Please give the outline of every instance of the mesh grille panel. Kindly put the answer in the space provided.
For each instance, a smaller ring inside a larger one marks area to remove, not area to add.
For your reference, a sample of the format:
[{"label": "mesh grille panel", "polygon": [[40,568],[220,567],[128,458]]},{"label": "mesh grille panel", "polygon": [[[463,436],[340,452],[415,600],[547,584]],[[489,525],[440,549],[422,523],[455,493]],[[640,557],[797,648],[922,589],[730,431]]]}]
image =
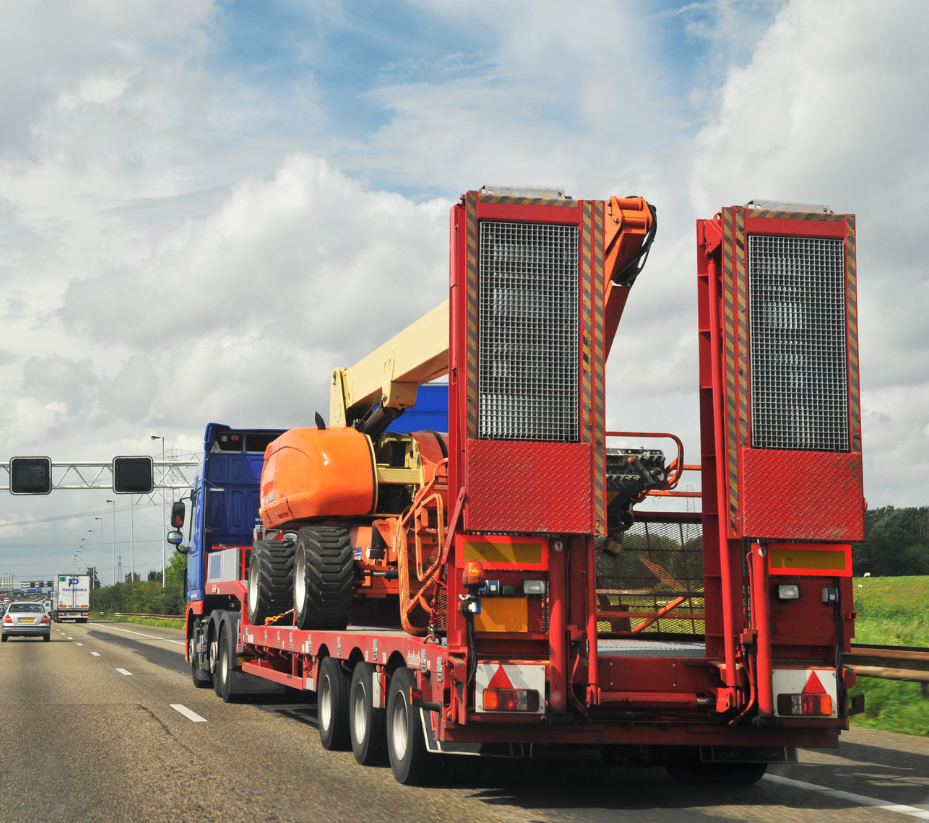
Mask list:
[{"label": "mesh grille panel", "polygon": [[844,243],[840,240],[754,235],[749,236],[749,289],[751,366],[752,444],[754,448],[820,451],[849,451],[848,398],[846,344]]},{"label": "mesh grille panel", "polygon": [[578,328],[578,228],[568,226],[485,221],[480,224],[479,268],[479,354],[478,385],[479,435],[480,439],[563,442],[577,442],[579,425]]},{"label": "mesh grille panel", "polygon": [[[608,538],[598,538],[597,571],[598,633],[610,635],[630,634],[637,629],[639,634],[654,636],[664,634],[701,636],[704,632],[704,598],[702,524],[698,522],[639,522],[623,534],[621,542]],[[678,601],[663,617],[653,619],[656,614]]]}]

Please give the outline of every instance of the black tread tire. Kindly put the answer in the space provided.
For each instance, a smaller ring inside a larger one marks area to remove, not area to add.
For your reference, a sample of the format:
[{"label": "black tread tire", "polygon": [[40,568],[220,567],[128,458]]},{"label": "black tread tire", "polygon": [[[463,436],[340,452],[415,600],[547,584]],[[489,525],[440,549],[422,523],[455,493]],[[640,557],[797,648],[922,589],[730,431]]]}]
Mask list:
[{"label": "black tread tire", "polygon": [[207,651],[208,664],[211,675],[212,683],[214,691],[217,697],[222,697],[221,690],[221,685],[219,676],[219,653],[220,631],[221,626],[226,613],[222,610],[213,615],[213,627],[212,632],[208,632],[208,638],[210,638]]},{"label": "black tread tire", "polygon": [[349,718],[349,680],[339,660],[327,655],[321,663],[317,680],[318,729],[321,743],[324,749],[332,751],[343,751],[348,749],[350,745]]},{"label": "black tread tire", "polygon": [[364,766],[379,766],[388,764],[386,728],[386,710],[382,708],[375,708],[372,697],[375,689],[374,678],[375,668],[366,662],[358,662],[354,668],[349,695],[349,723],[351,746],[356,762]]},{"label": "black tread tire", "polygon": [[293,607],[295,611],[295,624],[302,629],[329,630],[343,630],[350,620],[354,583],[354,554],[348,530],[334,527],[310,527],[300,529],[295,549],[293,584]]},{"label": "black tread tire", "polygon": [[51,638],[50,639],[50,634],[46,635],[43,635],[43,642],[50,642]]},{"label": "black tread tire", "polygon": [[293,608],[293,590],[294,544],[286,540],[281,541],[256,541],[252,547],[248,578],[248,593],[247,598],[249,622],[254,625],[262,625],[266,618],[284,613]]},{"label": "black tread tire", "polygon": [[5,635],[0,635],[0,642],[4,643],[8,642],[8,636],[4,634]]},{"label": "black tread tire", "polygon": [[193,653],[192,648],[195,639],[191,638],[188,641],[188,653],[193,684],[195,688],[202,689],[212,686],[213,682],[212,676],[209,671],[201,668],[198,661],[197,656]]},{"label": "black tread tire", "polygon": [[442,771],[443,757],[429,752],[425,742],[423,724],[423,711],[410,705],[410,690],[416,686],[415,677],[409,668],[400,667],[392,675],[387,704],[387,734],[389,758],[391,769],[396,780],[403,785],[426,786],[434,784]]},{"label": "black tread tire", "polygon": [[214,679],[219,681],[218,693],[225,703],[235,703],[238,696],[232,689],[232,663],[235,653],[232,643],[232,636],[228,624],[224,622],[221,627],[219,635],[218,658]]}]

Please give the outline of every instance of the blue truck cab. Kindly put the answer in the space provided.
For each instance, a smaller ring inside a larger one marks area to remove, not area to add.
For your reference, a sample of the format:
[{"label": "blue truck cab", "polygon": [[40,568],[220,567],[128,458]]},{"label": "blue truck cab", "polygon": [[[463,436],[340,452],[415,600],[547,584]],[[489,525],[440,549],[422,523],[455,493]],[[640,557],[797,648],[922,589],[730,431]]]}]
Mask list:
[{"label": "blue truck cab", "polygon": [[[193,506],[188,529],[188,565],[185,596],[188,602],[203,601],[209,556],[214,547],[252,546],[255,525],[259,523],[260,480],[267,446],[287,430],[281,429],[233,429],[225,424],[209,423],[205,431],[203,459],[191,496]],[[448,432],[448,387],[444,384],[431,384],[419,387],[416,405],[392,423],[387,431],[405,432],[426,430]]]}]

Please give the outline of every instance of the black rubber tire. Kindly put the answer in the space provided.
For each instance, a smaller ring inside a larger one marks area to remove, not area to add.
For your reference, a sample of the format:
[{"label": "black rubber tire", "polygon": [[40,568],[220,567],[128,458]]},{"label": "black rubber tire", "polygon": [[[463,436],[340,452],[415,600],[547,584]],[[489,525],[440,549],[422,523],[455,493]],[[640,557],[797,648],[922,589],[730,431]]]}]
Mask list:
[{"label": "black rubber tire", "polygon": [[43,641],[46,642],[50,642],[51,639],[50,634],[46,634],[48,635],[43,635]]},{"label": "black rubber tire", "polygon": [[7,641],[8,643],[8,636],[6,635],[0,635],[0,642],[6,643]]},{"label": "black rubber tire", "polygon": [[293,608],[293,590],[294,544],[286,541],[256,541],[252,547],[248,578],[248,594],[247,598],[249,622],[254,625],[262,625],[267,617],[278,615],[286,612]]},{"label": "black rubber tire", "polygon": [[366,662],[360,662],[354,667],[349,696],[349,723],[351,746],[356,761],[362,766],[379,766],[388,764],[386,728],[386,710],[382,708],[375,708],[373,698],[375,688],[379,688],[375,683],[375,668]]},{"label": "black rubber tire", "polygon": [[227,623],[223,623],[220,630],[218,652],[218,659],[214,679],[219,681],[218,693],[225,703],[235,703],[238,696],[232,689],[232,664],[235,654],[231,632]]},{"label": "black rubber tire", "polygon": [[415,677],[409,668],[403,667],[395,671],[391,679],[387,705],[387,735],[389,758],[391,769],[396,780],[403,785],[426,786],[433,784],[440,775],[444,758],[428,751],[424,737],[423,720],[423,710],[412,706],[410,702],[410,690],[416,686]]},{"label": "black rubber tire", "polygon": [[327,655],[320,665],[316,686],[318,713],[318,727],[321,743],[324,749],[332,751],[343,751],[348,749],[350,745],[349,720],[349,680],[339,660]]},{"label": "black rubber tire", "polygon": [[210,687],[213,682],[212,676],[208,670],[205,670],[200,667],[197,656],[193,653],[194,638],[188,639],[188,654],[193,684],[196,688],[201,689]]},{"label": "black rubber tire", "polygon": [[342,630],[347,626],[350,619],[354,584],[354,555],[348,530],[331,527],[301,528],[295,548],[293,586],[293,603],[296,626],[309,630]]},{"label": "black rubber tire", "polygon": [[208,663],[210,669],[213,688],[217,697],[222,697],[221,690],[221,682],[219,676],[219,656],[220,628],[225,612],[221,611],[213,615],[213,625],[212,632],[208,634],[209,642],[207,651]]}]

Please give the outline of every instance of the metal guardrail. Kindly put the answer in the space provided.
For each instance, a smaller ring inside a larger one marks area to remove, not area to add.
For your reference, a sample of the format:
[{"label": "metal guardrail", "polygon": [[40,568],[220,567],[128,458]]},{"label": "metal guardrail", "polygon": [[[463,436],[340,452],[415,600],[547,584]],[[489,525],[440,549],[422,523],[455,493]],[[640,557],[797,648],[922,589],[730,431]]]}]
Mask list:
[{"label": "metal guardrail", "polygon": [[185,620],[185,615],[166,615],[139,613],[97,612],[99,611],[91,611],[91,615],[98,615],[102,618],[111,617],[136,617],[152,619],[175,620]]},{"label": "metal guardrail", "polygon": [[922,683],[923,696],[929,696],[929,648],[891,646],[860,644],[853,644],[850,652],[843,655],[843,662],[854,670],[860,676]]}]

